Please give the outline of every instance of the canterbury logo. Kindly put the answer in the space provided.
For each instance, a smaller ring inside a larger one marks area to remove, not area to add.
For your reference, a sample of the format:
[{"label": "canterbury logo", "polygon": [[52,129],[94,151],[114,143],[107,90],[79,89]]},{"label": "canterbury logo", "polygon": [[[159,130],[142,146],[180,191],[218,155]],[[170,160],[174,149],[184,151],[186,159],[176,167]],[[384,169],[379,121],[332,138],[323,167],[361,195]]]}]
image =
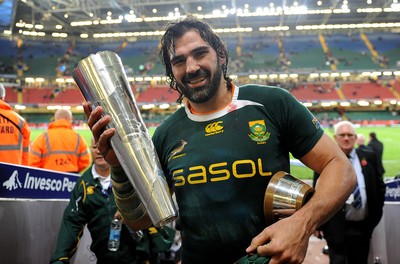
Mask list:
[{"label": "canterbury logo", "polygon": [[223,132],[224,127],[222,126],[223,122],[222,121],[218,121],[218,122],[211,123],[207,125],[205,129],[206,135],[206,136],[218,134]]}]

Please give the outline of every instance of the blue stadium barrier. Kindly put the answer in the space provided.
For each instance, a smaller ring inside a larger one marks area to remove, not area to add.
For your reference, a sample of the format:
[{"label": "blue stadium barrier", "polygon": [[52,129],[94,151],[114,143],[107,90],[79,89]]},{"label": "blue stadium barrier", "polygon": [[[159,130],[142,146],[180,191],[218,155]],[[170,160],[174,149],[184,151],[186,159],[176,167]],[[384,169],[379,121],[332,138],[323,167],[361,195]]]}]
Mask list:
[{"label": "blue stadium barrier", "polygon": [[[14,264],[25,263],[40,264],[49,263],[50,258],[54,251],[61,221],[64,210],[69,201],[70,193],[75,185],[76,179],[81,175],[70,173],[64,173],[42,169],[5,163],[0,162],[0,232],[2,240],[0,244],[0,263]],[[95,263],[95,258],[88,248],[91,242],[90,235],[85,228],[85,233],[81,240],[80,246],[71,263],[76,264]]]}]

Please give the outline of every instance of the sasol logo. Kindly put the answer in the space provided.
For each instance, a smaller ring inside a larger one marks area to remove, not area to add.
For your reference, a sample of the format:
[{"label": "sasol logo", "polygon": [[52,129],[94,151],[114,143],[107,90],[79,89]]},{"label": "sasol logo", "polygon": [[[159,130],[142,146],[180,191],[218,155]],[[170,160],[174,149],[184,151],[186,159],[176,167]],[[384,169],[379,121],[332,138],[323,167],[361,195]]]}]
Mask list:
[{"label": "sasol logo", "polygon": [[223,122],[224,121],[217,121],[219,122],[215,122],[208,124],[205,128],[205,136],[209,136],[219,134],[224,132],[224,127],[222,126]]},{"label": "sasol logo", "polygon": [[62,178],[58,179],[46,178],[36,177],[30,176],[29,172],[27,172],[23,183],[20,180],[18,174],[18,170],[15,170],[9,178],[9,179],[3,182],[3,186],[7,189],[11,191],[15,190],[20,188],[29,190],[29,189],[33,190],[54,191],[62,191],[62,192],[66,191],[71,192],[74,187],[75,183],[76,182],[72,181],[67,177]]}]

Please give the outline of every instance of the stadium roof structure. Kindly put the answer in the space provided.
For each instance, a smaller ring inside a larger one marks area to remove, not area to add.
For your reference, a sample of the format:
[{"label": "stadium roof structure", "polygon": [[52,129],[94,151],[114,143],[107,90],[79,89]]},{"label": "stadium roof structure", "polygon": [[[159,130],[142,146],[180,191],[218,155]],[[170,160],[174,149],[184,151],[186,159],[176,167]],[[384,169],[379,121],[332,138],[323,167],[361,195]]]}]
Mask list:
[{"label": "stadium roof structure", "polygon": [[111,38],[124,38],[132,40],[143,38],[159,38],[166,23],[179,17],[191,15],[205,19],[218,31],[233,34],[257,34],[265,32],[280,32],[288,34],[301,33],[310,33],[342,31],[381,31],[400,32],[399,14],[400,10],[399,0],[318,0],[309,1],[301,0],[278,0],[272,1],[246,0],[0,0],[0,11],[5,14],[1,9],[1,4],[9,6],[9,21],[0,22],[0,35],[30,37],[91,39],[96,38],[101,41],[106,41]]}]

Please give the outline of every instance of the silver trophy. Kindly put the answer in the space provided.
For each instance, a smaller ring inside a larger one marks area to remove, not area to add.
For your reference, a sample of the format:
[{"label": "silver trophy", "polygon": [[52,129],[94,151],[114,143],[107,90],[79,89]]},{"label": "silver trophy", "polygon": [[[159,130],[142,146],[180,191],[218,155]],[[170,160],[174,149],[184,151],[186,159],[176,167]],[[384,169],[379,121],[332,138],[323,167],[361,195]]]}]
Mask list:
[{"label": "silver trophy", "polygon": [[156,227],[162,226],[176,218],[177,212],[173,202],[156,152],[147,129],[142,119],[138,108],[129,84],[120,58],[116,53],[108,51],[101,51],[82,60],[78,63],[77,68],[73,71],[73,76],[81,92],[87,101],[91,102],[93,106],[99,105],[103,107],[105,114],[110,115],[112,120],[109,126],[116,128],[116,133],[111,139],[111,144],[130,182],[134,187],[146,209],[149,216]]},{"label": "silver trophy", "polygon": [[315,191],[314,189],[306,183],[283,171],[277,171],[272,177],[266,189],[264,199],[264,213],[268,226],[283,218],[290,216],[306,204],[312,197]]}]

